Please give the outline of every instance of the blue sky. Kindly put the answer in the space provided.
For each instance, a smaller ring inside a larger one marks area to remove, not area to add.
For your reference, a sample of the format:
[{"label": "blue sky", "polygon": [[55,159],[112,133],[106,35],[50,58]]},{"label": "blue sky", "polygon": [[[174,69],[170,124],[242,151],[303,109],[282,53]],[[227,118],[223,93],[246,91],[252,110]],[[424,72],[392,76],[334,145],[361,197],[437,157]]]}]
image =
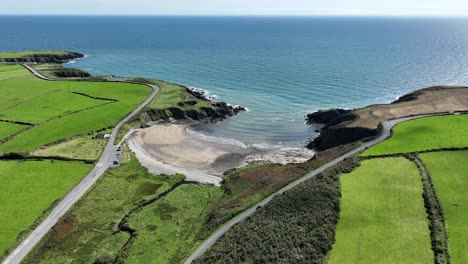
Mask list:
[{"label": "blue sky", "polygon": [[60,14],[93,15],[99,14],[106,15],[226,15],[421,15],[425,16],[432,15],[468,15],[468,0],[0,0],[0,14]]}]

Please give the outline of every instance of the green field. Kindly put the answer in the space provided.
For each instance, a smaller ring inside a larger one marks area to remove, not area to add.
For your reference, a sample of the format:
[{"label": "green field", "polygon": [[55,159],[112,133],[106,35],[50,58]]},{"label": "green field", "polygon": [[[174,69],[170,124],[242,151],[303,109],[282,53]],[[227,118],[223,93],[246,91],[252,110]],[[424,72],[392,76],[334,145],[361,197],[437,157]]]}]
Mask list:
[{"label": "green field", "polygon": [[445,213],[446,224],[448,229],[450,254],[453,263],[468,263],[468,212],[467,208],[468,204],[468,151],[453,151],[451,152],[441,152],[421,154],[420,156],[427,167],[432,177],[432,180]]},{"label": "green field", "polygon": [[[0,146],[0,152],[25,152],[33,150],[53,142],[113,126],[147,97],[151,90],[148,86],[123,83],[56,81],[46,81],[30,76],[0,81],[0,92],[4,95],[0,99],[0,118],[37,124],[34,128],[18,135],[14,138]],[[29,89],[20,89],[25,86]],[[75,93],[82,93],[81,95]]]},{"label": "green field", "polygon": [[[210,107],[210,103],[207,101],[199,100],[193,97],[194,96],[189,96],[184,87],[180,85],[173,83],[163,81],[155,80],[151,81],[156,84],[160,87],[160,91],[155,99],[151,101],[148,107],[155,109],[165,109],[171,107],[176,107],[178,106],[185,110],[197,110],[201,107]],[[187,104],[189,102],[196,102],[194,106]]]},{"label": "green field", "polygon": [[0,188],[0,214],[2,221],[0,228],[0,253],[9,247],[16,239],[19,233],[27,229],[54,201],[63,197],[90,170],[92,166],[87,164],[74,162],[48,161],[29,161],[25,162],[11,161],[0,161],[0,177],[1,181]]},{"label": "green field", "polygon": [[23,129],[27,128],[27,126],[13,123],[4,122],[0,122],[0,141],[6,138],[7,137],[12,135],[17,132],[22,130]]},{"label": "green field", "polygon": [[167,190],[174,184],[183,179],[177,176],[167,177],[150,175],[138,162],[132,154],[131,160],[115,169],[108,170],[86,195],[77,202],[71,209],[36,248],[26,261],[38,263],[93,263],[96,258],[110,256],[113,260],[129,238],[128,232],[118,232],[117,225],[125,215],[141,201],[147,200]]},{"label": "green field", "polygon": [[69,140],[62,143],[39,149],[31,153],[34,156],[57,156],[76,159],[97,160],[100,156],[108,140],[96,139],[91,138],[95,135],[80,137]]},{"label": "green field", "polygon": [[419,172],[415,164],[403,158],[386,158],[363,161],[361,166],[349,174],[343,174],[340,178],[342,193],[340,219],[336,232],[336,241],[329,257],[329,263],[434,263],[427,217],[422,196],[423,191]]},{"label": "green field", "polygon": [[467,134],[468,115],[449,115],[447,116],[437,116],[418,119],[402,123],[394,127],[393,132],[393,136],[389,139],[365,151],[362,155],[377,155],[397,153],[405,153],[444,148],[456,148],[468,146],[468,132]]},{"label": "green field", "polygon": [[0,66],[0,81],[12,78],[24,77],[25,76],[30,76],[32,75],[27,69],[22,66],[18,65],[8,65],[6,66]]},{"label": "green field", "polygon": [[0,72],[12,71],[17,70],[24,70],[29,71],[26,69],[21,65],[0,65]]},{"label": "green field", "polygon": [[50,51],[31,51],[11,52],[0,52],[0,58],[20,58],[35,55],[65,55],[69,53],[65,51],[60,51],[52,50]]},{"label": "green field", "polygon": [[223,193],[220,188],[197,185],[192,184],[180,186],[166,197],[157,202],[140,212],[130,219],[130,225],[139,231],[139,236],[129,253],[126,263],[157,263],[161,264],[168,263],[180,263],[189,255],[197,241],[197,235],[206,219],[209,211],[213,205],[219,200]]},{"label": "green field", "polygon": [[11,120],[37,124],[39,124],[51,119],[59,117],[81,110],[99,106],[110,102],[108,101],[94,99],[81,95],[72,93],[69,91],[57,90],[57,91],[49,93],[45,95],[36,97],[27,101],[18,104],[14,107],[0,111],[0,118],[7,120]]}]

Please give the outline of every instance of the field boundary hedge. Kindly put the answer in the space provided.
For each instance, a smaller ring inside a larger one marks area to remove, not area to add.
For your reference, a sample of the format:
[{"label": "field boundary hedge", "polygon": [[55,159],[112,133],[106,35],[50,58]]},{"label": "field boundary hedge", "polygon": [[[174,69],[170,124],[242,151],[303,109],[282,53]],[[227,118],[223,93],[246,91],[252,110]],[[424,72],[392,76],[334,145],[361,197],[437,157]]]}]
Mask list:
[{"label": "field boundary hedge", "polygon": [[451,259],[449,251],[449,244],[447,226],[444,212],[439,198],[432,182],[432,178],[423,161],[415,154],[411,154],[404,157],[413,162],[417,166],[420,173],[423,186],[423,195],[425,208],[428,215],[431,240],[431,245],[434,255],[435,264],[447,264],[451,263]]}]

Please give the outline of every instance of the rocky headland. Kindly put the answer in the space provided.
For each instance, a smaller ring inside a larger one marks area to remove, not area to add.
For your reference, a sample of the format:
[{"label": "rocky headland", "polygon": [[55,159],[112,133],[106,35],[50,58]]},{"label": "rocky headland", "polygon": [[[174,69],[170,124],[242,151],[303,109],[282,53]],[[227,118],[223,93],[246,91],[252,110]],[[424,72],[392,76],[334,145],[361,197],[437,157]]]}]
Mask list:
[{"label": "rocky headland", "polygon": [[436,86],[415,91],[402,96],[395,101],[389,104],[385,104],[373,105],[362,108],[350,110],[340,109],[335,109],[323,110],[313,113],[307,115],[306,120],[307,124],[318,124],[323,127],[319,130],[319,136],[310,141],[306,147],[310,149],[320,151],[361,140],[370,139],[380,134],[381,130],[381,123],[393,119],[408,116],[431,113],[463,112],[468,111],[466,106],[468,103],[468,87],[458,87]]},{"label": "rocky headland", "polygon": [[75,52],[61,52],[53,53],[41,52],[24,54],[12,52],[10,57],[0,57],[0,62],[13,63],[65,63],[75,59],[83,58],[85,55]]},{"label": "rocky headland", "polygon": [[162,121],[193,121],[207,123],[213,123],[225,120],[225,119],[236,115],[247,110],[243,107],[239,106],[233,106],[225,102],[214,102],[211,97],[208,97],[204,92],[192,89],[185,86],[178,85],[183,88],[186,94],[184,99],[173,106],[162,109],[158,108],[148,108],[142,113],[141,118],[147,122]]}]

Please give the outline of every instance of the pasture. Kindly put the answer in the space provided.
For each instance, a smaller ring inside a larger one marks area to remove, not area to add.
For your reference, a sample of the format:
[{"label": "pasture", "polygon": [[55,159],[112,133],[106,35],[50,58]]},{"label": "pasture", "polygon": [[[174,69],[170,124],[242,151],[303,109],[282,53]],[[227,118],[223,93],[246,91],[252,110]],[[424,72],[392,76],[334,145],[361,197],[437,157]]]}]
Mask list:
[{"label": "pasture", "polygon": [[0,122],[0,141],[14,134],[15,133],[27,128],[27,126],[14,123],[4,122]]},{"label": "pasture", "polygon": [[451,260],[453,264],[462,263],[468,263],[468,212],[467,208],[468,204],[467,188],[468,184],[468,151],[452,151],[448,152],[438,152],[421,154],[420,156],[431,174],[432,180],[438,196],[444,210],[449,239],[449,244]]},{"label": "pasture", "polygon": [[[165,109],[171,107],[180,107],[185,110],[198,110],[202,107],[210,107],[209,102],[202,100],[197,99],[193,96],[189,96],[184,87],[178,84],[163,81],[155,80],[150,80],[154,83],[160,87],[160,91],[156,97],[151,101],[148,107],[154,109]],[[190,104],[195,103],[194,106]]]},{"label": "pasture", "polygon": [[369,149],[362,154],[363,156],[414,152],[437,149],[444,148],[458,148],[468,146],[468,135],[467,131],[468,115],[458,115],[436,116],[423,118],[405,122],[397,125],[393,128],[393,134],[391,138]]},{"label": "pasture", "polygon": [[34,156],[57,156],[76,159],[97,160],[100,156],[107,143],[107,140],[99,139],[93,139],[93,135],[88,135],[86,136],[78,137],[61,143],[44,148],[39,149],[31,153]]},{"label": "pasture", "polygon": [[16,239],[19,233],[28,229],[34,222],[56,200],[60,199],[76,185],[87,172],[91,170],[92,165],[77,162],[47,161],[0,161],[0,179],[2,183],[0,186],[0,201],[2,205],[0,208],[0,216],[2,220],[0,227],[0,252],[6,250]]},{"label": "pasture", "polygon": [[31,56],[36,55],[64,55],[69,54],[69,52],[63,51],[49,50],[51,51],[29,51],[9,52],[0,52],[0,58],[19,58]]},{"label": "pasture", "polygon": [[415,164],[404,158],[384,158],[363,161],[361,166],[349,174],[341,174],[340,179],[342,193],[340,219],[337,226],[336,235],[336,241],[329,256],[329,263],[430,263],[434,261],[432,250],[427,217],[422,196],[423,191],[420,174]]},{"label": "pasture", "polygon": [[165,264],[182,262],[189,255],[197,241],[197,235],[206,218],[211,207],[219,200],[223,193],[220,188],[190,184],[192,185],[183,185],[177,188],[166,197],[147,207],[130,218],[129,224],[139,231],[139,236],[129,252],[129,256],[126,263],[156,263]]},{"label": "pasture", "polygon": [[[124,83],[71,81],[44,81],[32,76],[0,80],[0,93],[5,96],[0,97],[0,119],[33,123],[35,127],[16,136],[12,139],[0,145],[0,152],[29,152],[48,144],[80,135],[114,126],[148,96],[151,90],[148,86]],[[4,73],[0,72],[0,79]]]},{"label": "pasture", "polygon": [[108,170],[98,181],[53,228],[38,245],[28,257],[25,262],[46,263],[93,263],[98,257],[114,259],[122,247],[129,239],[129,233],[118,231],[117,225],[127,213],[141,201],[150,199],[169,189],[172,185],[182,180],[182,177],[173,176],[169,177],[155,176],[151,174],[139,164],[134,155],[132,155],[130,161],[117,168]]}]

